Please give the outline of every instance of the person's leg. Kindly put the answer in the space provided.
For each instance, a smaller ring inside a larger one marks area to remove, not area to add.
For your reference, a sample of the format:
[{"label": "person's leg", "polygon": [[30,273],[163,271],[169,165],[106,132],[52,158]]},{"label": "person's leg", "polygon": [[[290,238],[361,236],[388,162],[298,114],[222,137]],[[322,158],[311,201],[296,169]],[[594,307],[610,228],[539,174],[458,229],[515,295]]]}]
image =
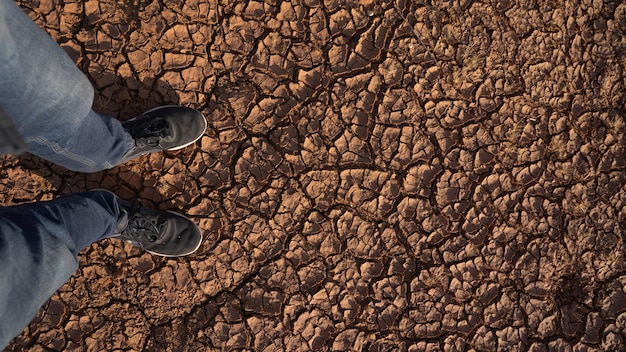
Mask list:
[{"label": "person's leg", "polygon": [[13,120],[18,130],[29,146],[31,153],[75,171],[94,172],[113,167],[119,163],[134,145],[134,140],[124,129],[119,120],[98,114],[92,110],[94,92],[90,82],[58,44],[33,22],[28,17],[12,0],[0,0],[0,105]]},{"label": "person's leg", "polygon": [[201,244],[202,234],[199,228],[189,219],[177,213],[146,208],[122,200],[107,190],[93,190],[88,192],[65,195],[54,200],[0,208],[0,350],[27,325],[53,293],[66,282],[78,266],[77,255],[82,249],[99,240],[106,238],[114,238],[129,242],[153,254],[169,257],[182,256],[195,252]]},{"label": "person's leg", "polygon": [[60,286],[64,284],[78,267],[77,252],[96,241],[113,235],[122,215],[117,199],[112,193],[105,191],[93,191],[63,196],[52,201],[5,207],[0,208],[0,350],[27,326],[40,308]]},{"label": "person's leg", "polygon": [[89,81],[64,51],[11,0],[0,0],[0,106],[13,121],[33,154],[75,171],[94,172],[110,168],[145,153],[179,149],[196,141],[202,136],[207,126],[204,116],[194,109],[170,106],[157,108],[124,123],[114,118],[99,114],[92,110],[94,91]]}]

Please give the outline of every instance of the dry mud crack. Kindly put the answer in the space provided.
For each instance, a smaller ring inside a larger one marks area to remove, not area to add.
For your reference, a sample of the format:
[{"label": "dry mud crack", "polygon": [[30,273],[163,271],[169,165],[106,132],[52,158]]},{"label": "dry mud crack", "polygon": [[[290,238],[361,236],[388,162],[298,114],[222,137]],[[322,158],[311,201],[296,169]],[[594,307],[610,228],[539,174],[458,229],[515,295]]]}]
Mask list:
[{"label": "dry mud crack", "polygon": [[195,146],[178,152],[147,156],[105,172],[87,175],[72,173],[31,156],[1,160],[0,201],[13,205],[93,188],[107,188],[128,199],[142,197],[151,205],[188,213],[203,228],[207,239],[197,254],[177,261],[158,258],[117,242],[103,241],[82,252],[80,271],[48,301],[32,324],[8,346],[8,351],[499,351],[617,351],[626,349],[626,269],[624,265],[626,225],[626,58],[626,3],[602,0],[437,1],[373,0],[160,1],[140,0],[98,1],[23,0],[20,4],[72,57],[97,87],[96,109],[123,120],[159,104],[181,104],[201,109],[211,123],[208,132]]}]

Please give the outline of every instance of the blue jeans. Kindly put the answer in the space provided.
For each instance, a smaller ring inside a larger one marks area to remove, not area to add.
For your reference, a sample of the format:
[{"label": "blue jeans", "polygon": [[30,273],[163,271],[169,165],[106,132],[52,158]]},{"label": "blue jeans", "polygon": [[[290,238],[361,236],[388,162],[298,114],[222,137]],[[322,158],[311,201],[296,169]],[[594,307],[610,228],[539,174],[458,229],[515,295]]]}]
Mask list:
[{"label": "blue jeans", "polygon": [[[133,145],[132,137],[124,131],[118,120],[95,113],[91,108],[94,94],[91,84],[60,47],[10,0],[0,0],[0,105],[13,121],[32,153],[72,170],[84,172],[94,172],[112,167],[120,162]],[[4,348],[13,337],[20,333],[54,292],[71,276],[78,266],[77,253],[91,243],[114,234],[121,213],[115,195],[106,191],[93,191],[60,197],[52,201],[0,208],[0,349]]]},{"label": "blue jeans", "polygon": [[118,164],[134,144],[132,137],[124,131],[119,120],[96,113],[92,109],[94,93],[91,83],[61,48],[41,29],[35,24],[10,0],[0,0],[0,106],[12,119],[28,146],[31,153],[72,170],[83,172],[94,172],[110,168]]},{"label": "blue jeans", "polygon": [[78,267],[77,253],[97,240],[109,237],[115,233],[121,214],[116,196],[110,192],[97,190],[61,196],[55,200],[0,208],[0,351],[4,348],[12,339],[24,329],[51,295],[68,280]]}]

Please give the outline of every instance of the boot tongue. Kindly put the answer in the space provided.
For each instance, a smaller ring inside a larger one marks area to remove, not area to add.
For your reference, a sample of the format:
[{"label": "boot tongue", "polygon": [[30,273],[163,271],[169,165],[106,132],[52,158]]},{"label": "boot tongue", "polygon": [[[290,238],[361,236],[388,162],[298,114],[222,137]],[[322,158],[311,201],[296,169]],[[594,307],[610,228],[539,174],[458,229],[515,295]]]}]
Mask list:
[{"label": "boot tongue", "polygon": [[150,242],[155,242],[158,240],[159,230],[155,221],[151,221],[141,216],[137,216],[130,220],[128,226],[127,231],[131,236],[136,238],[141,236]]},{"label": "boot tongue", "polygon": [[161,140],[171,135],[170,127],[166,120],[159,118],[148,122],[144,124],[137,125],[133,130],[131,134],[135,140],[138,146],[144,146],[155,147],[160,144]]},{"label": "boot tongue", "polygon": [[164,119],[159,118],[152,121],[151,121],[144,126],[145,133],[149,134],[162,132],[167,129],[168,129],[168,124],[166,120]]}]

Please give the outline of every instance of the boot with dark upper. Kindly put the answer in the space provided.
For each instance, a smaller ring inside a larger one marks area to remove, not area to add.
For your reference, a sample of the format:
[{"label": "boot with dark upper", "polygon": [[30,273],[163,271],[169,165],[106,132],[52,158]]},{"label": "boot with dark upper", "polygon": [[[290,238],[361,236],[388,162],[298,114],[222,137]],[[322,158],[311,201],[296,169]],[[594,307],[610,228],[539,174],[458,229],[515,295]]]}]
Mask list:
[{"label": "boot with dark upper", "polygon": [[175,257],[189,255],[198,249],[202,241],[202,232],[195,223],[183,215],[170,211],[163,211],[144,207],[136,203],[130,203],[121,199],[117,198],[122,214],[121,220],[119,221],[114,235],[110,237],[126,241],[153,254],[168,257]]},{"label": "boot with dark upper", "polygon": [[177,150],[185,147],[193,143],[202,137],[207,127],[207,122],[204,116],[198,111],[194,109],[178,106],[161,106],[148,111],[141,115],[122,122],[123,128],[131,135],[135,142],[135,144],[131,150],[127,152],[122,161],[123,162],[137,157],[144,154],[166,150]]}]

